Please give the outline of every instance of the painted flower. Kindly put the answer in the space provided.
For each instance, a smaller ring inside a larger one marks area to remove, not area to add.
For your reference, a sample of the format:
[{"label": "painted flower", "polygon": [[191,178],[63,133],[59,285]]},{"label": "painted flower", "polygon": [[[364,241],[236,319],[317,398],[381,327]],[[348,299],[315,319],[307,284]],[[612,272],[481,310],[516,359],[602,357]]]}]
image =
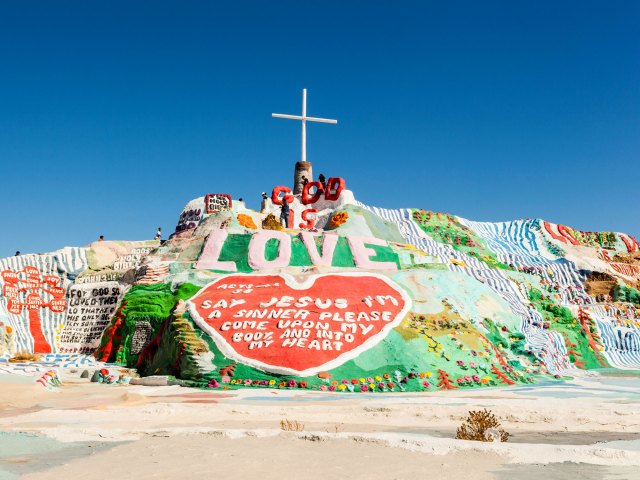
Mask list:
[{"label": "painted flower", "polygon": [[377,382],[378,382],[382,381],[382,377],[378,375],[374,377]]},{"label": "painted flower", "polygon": [[247,379],[243,381],[244,385],[251,385],[252,381],[249,379]]},{"label": "painted flower", "polygon": [[370,383],[369,385],[369,389],[372,391],[375,390],[376,385],[374,383]]},{"label": "painted flower", "polygon": [[262,383],[258,380],[254,380],[250,383],[253,385],[259,385]]},{"label": "painted flower", "polygon": [[477,356],[478,354],[475,350],[471,350],[471,354],[474,356]]},{"label": "painted flower", "polygon": [[419,377],[421,378],[425,378],[426,376],[425,372],[419,372]]},{"label": "painted flower", "polygon": [[474,382],[478,383],[480,382],[480,378],[476,375],[474,375],[473,374],[472,379]]},{"label": "painted flower", "polygon": [[328,388],[329,391],[334,392],[336,390],[336,386],[334,385],[330,385]]},{"label": "painted flower", "polygon": [[346,222],[348,218],[349,217],[348,212],[338,212],[333,215],[330,221],[330,228],[332,229],[336,228]]},{"label": "painted flower", "polygon": [[430,387],[430,383],[426,380],[422,382],[422,384],[424,388],[428,388]]},{"label": "painted flower", "polygon": [[368,381],[364,378],[360,378],[359,381],[362,384],[366,383]]},{"label": "painted flower", "polygon": [[373,383],[374,379],[371,377],[367,377],[366,380],[367,383]]},{"label": "painted flower", "polygon": [[297,382],[293,379],[292,379],[288,381],[287,386],[290,388],[295,388],[297,386]]},{"label": "painted flower", "polygon": [[268,383],[269,385],[270,386],[274,386],[276,383],[276,381],[272,379],[271,380],[270,379]]},{"label": "painted flower", "polygon": [[386,385],[382,382],[380,382],[379,384],[378,382],[378,387],[380,390],[384,390],[385,386]]},{"label": "painted flower", "polygon": [[347,387],[346,385],[342,384],[337,387],[339,391],[345,391]]},{"label": "painted flower", "polygon": [[460,384],[464,383],[464,379],[462,377],[458,377],[456,380],[457,383]]},{"label": "painted flower", "polygon": [[354,378],[351,379],[351,384],[353,385],[357,385],[359,383],[358,379]]},{"label": "painted flower", "polygon": [[386,372],[383,376],[384,379],[389,379],[390,377],[391,376],[387,373]]},{"label": "painted flower", "polygon": [[306,388],[308,387],[308,383],[305,381],[300,381],[299,386],[298,384],[299,388]]},{"label": "painted flower", "polygon": [[333,380],[332,382],[331,380],[331,385],[336,386],[337,386],[339,382],[337,380]]},{"label": "painted flower", "polygon": [[432,377],[433,374],[431,373],[433,372],[427,371],[426,374],[427,377]]},{"label": "painted flower", "polygon": [[462,367],[463,366],[466,364],[461,360],[457,360],[456,363],[457,365]]},{"label": "painted flower", "polygon": [[346,385],[350,382],[348,380],[344,379],[340,382],[343,384]]},{"label": "painted flower", "polygon": [[226,375],[221,377],[221,382],[224,383],[230,383],[230,381],[231,381],[229,376]]},{"label": "painted flower", "polygon": [[388,388],[393,389],[395,387],[394,383],[390,382],[388,382],[387,385]]},{"label": "painted flower", "polygon": [[368,385],[363,384],[361,385],[360,386],[360,391],[363,392],[367,392],[369,389]]},{"label": "painted flower", "polygon": [[282,388],[286,386],[286,382],[285,381],[281,381],[278,385],[279,388]]},{"label": "painted flower", "polygon": [[[332,387],[333,386],[328,387],[325,385],[320,385],[319,388],[320,391],[327,391],[327,389]],[[335,386],[334,389],[335,391]]]},{"label": "painted flower", "polygon": [[490,379],[489,377],[484,377],[481,379],[481,383],[485,385],[487,385],[489,383]]},{"label": "painted flower", "polygon": [[469,368],[470,367],[474,369],[478,368],[477,367],[477,364],[474,362],[470,362],[469,364]]},{"label": "painted flower", "polygon": [[346,385],[347,388],[350,392],[354,392],[354,385],[352,384],[348,384],[350,385]]},{"label": "painted flower", "polygon": [[472,378],[469,376],[467,375],[463,377],[466,383],[467,382],[471,382]]}]

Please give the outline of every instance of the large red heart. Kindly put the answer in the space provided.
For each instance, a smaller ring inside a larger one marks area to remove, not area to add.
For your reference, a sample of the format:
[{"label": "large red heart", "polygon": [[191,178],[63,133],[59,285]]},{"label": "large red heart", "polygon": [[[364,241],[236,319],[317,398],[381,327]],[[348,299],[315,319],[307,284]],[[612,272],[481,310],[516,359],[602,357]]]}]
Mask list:
[{"label": "large red heart", "polygon": [[408,311],[411,303],[407,295],[384,276],[371,274],[346,273],[309,276],[300,284],[288,275],[229,275],[218,278],[204,288],[187,303],[192,317],[201,328],[211,335],[224,355],[263,370],[275,373],[309,376],[320,371],[335,368],[375,345],[387,335],[389,331],[400,323]]}]

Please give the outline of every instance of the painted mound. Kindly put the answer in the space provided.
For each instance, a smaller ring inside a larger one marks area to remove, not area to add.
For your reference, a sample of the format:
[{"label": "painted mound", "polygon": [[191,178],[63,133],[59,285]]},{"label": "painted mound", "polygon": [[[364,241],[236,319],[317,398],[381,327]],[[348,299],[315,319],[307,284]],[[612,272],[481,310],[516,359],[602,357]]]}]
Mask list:
[{"label": "painted mound", "polygon": [[[350,392],[417,391],[520,384],[577,370],[607,367],[634,369],[640,366],[640,244],[630,235],[611,232],[584,232],[536,219],[497,223],[473,222],[452,215],[416,209],[384,210],[358,203],[341,178],[330,179],[326,191],[314,181],[298,196],[285,187],[275,187],[262,212],[250,210],[229,195],[211,194],[189,201],[180,215],[174,234],[165,242],[96,242],[84,248],[67,248],[45,255],[25,255],[0,260],[0,353],[5,359],[19,350],[66,355],[91,354],[102,360],[137,368],[142,375],[170,374],[187,384],[213,388],[260,387],[300,388]],[[282,202],[290,204],[289,229],[278,222]]]}]

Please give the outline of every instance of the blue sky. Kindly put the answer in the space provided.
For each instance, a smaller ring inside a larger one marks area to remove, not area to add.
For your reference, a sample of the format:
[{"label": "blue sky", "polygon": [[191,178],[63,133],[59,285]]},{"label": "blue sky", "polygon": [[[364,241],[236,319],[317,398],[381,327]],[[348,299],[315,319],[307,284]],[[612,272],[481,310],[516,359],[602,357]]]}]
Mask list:
[{"label": "blue sky", "polygon": [[535,216],[587,230],[617,230],[640,236],[638,209],[638,154],[640,150],[640,2],[549,2],[537,1],[401,2],[188,2],[4,2],[0,8],[0,202],[2,209],[0,256],[87,244],[102,234],[108,239],[151,239],[159,225],[171,233],[184,203],[208,192],[228,192],[257,208],[260,191],[291,182],[294,162],[299,159],[299,122],[271,119],[271,112],[299,113],[301,88],[309,88],[308,115],[338,118],[338,125],[309,125],[308,155],[317,173],[344,177],[360,201],[384,207],[415,207],[453,213],[470,219],[496,221]]}]

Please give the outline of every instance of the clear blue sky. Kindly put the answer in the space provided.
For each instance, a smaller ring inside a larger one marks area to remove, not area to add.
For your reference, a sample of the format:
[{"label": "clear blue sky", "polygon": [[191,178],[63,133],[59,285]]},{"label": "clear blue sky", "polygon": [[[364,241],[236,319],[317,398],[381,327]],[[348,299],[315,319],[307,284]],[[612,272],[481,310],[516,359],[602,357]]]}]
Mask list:
[{"label": "clear blue sky", "polygon": [[292,182],[293,163],[299,159],[299,122],[271,119],[271,112],[299,113],[301,88],[309,88],[308,114],[339,119],[339,125],[309,125],[308,155],[317,173],[344,177],[357,198],[369,204],[387,207],[415,207],[453,213],[470,219],[495,221],[535,216],[587,230],[619,230],[639,236],[640,68],[640,2],[474,1],[464,2],[319,1],[315,2],[128,2],[3,2],[0,11],[0,196],[2,211],[0,257],[22,252],[45,252],[67,245],[84,245],[103,234],[109,239],[150,239],[159,225],[170,234],[185,202],[208,192],[228,192],[257,208],[261,191]]}]

